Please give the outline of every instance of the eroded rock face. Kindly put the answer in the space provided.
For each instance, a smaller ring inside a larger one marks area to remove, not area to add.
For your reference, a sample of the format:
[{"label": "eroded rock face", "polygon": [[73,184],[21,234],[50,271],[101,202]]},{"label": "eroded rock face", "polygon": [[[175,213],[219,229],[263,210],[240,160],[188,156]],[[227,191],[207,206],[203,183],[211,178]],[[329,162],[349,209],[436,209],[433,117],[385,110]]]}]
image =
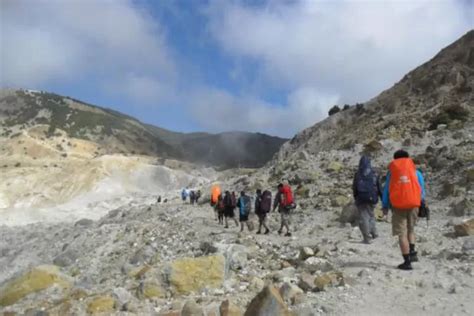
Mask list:
[{"label": "eroded rock face", "polygon": [[28,295],[48,288],[54,285],[60,286],[64,288],[70,287],[71,284],[66,277],[62,274],[57,266],[47,265],[43,265],[32,269],[21,276],[8,282],[0,291],[0,306],[7,306],[15,303]]},{"label": "eroded rock face", "polygon": [[253,298],[248,307],[244,315],[247,316],[288,316],[293,315],[288,309],[278,290],[272,286],[268,286],[263,289],[257,296]]},{"label": "eroded rock face", "polygon": [[205,288],[217,288],[221,287],[224,281],[225,273],[225,258],[221,255],[215,255],[213,256],[195,258],[184,258],[173,261],[168,268],[168,279],[172,291],[179,294],[188,294],[193,292],[197,292]]}]

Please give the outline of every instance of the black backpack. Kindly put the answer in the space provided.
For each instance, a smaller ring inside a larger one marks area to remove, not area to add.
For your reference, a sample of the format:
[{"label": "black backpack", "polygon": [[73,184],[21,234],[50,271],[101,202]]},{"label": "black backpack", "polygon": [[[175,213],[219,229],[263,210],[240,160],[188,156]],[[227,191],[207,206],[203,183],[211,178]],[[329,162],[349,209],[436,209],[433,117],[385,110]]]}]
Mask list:
[{"label": "black backpack", "polygon": [[379,195],[377,185],[377,179],[376,175],[372,172],[367,174],[363,174],[359,173],[356,176],[357,202],[364,203],[377,204]]},{"label": "black backpack", "polygon": [[271,211],[272,203],[272,195],[270,191],[266,190],[262,193],[260,204],[260,209],[261,213],[267,213]]},{"label": "black backpack", "polygon": [[226,194],[224,197],[224,203],[225,207],[229,207],[228,208],[233,206],[233,203],[232,198],[230,194]]}]

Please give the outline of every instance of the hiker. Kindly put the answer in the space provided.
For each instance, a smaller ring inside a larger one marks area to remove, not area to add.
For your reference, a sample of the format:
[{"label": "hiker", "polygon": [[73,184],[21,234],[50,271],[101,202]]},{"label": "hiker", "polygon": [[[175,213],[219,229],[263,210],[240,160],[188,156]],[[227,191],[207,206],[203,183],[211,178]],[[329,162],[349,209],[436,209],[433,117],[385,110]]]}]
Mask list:
[{"label": "hiker", "polygon": [[219,186],[217,185],[213,185],[211,189],[211,197],[210,204],[213,209],[215,216],[215,220],[218,221],[218,215],[217,204],[219,195],[221,195],[221,190]]},{"label": "hiker", "polygon": [[187,193],[187,189],[185,188],[183,188],[181,192],[181,197],[183,202],[185,203],[188,195]]},{"label": "hiker", "polygon": [[278,186],[278,191],[276,195],[274,200],[273,213],[277,207],[280,214],[281,224],[279,231],[278,229],[278,234],[282,234],[284,228],[286,228],[286,232],[285,236],[289,237],[291,236],[290,227],[290,215],[291,209],[295,208],[292,191],[290,185],[283,185],[281,182]]},{"label": "hiker", "polygon": [[217,198],[217,200],[215,208],[217,212],[218,216],[218,223],[221,225],[225,224],[224,223],[223,218],[224,220],[225,207],[225,203],[224,198],[221,193],[219,195]]},{"label": "hiker", "polygon": [[157,203],[161,203],[162,199],[161,195],[159,195],[157,199]]},{"label": "hiker", "polygon": [[236,207],[236,200],[234,191],[232,194],[229,191],[225,191],[224,200],[225,212],[224,210],[225,228],[228,228],[228,218],[231,218],[235,223],[238,228],[239,225],[237,220],[235,217],[235,213],[234,211]]},{"label": "hiker", "polygon": [[193,205],[194,205],[195,201],[195,194],[194,190],[191,190],[189,195],[190,199],[190,204]]},{"label": "hiker", "polygon": [[249,216],[251,209],[251,201],[250,197],[246,195],[244,191],[241,191],[241,193],[237,203],[237,207],[239,208],[239,214],[240,228],[241,226],[240,232],[243,232],[244,228],[244,222],[250,232],[251,230],[249,222]]},{"label": "hiker", "polygon": [[196,193],[195,198],[195,203],[198,204],[199,199],[201,196],[201,192],[199,189]]},{"label": "hiker", "polygon": [[363,237],[363,243],[367,244],[371,244],[371,238],[374,239],[378,237],[374,213],[375,206],[378,202],[378,199],[381,194],[380,184],[377,175],[371,165],[370,158],[364,155],[360,159],[358,169],[354,176],[353,183],[353,194],[358,211],[359,227]]},{"label": "hiker", "polygon": [[272,200],[271,191],[265,190],[262,195],[261,189],[257,189],[256,193],[255,204],[255,213],[257,214],[259,221],[259,226],[258,230],[255,234],[261,234],[262,225],[265,229],[264,234],[269,234],[270,230],[266,224],[267,213],[271,211]]},{"label": "hiker", "polygon": [[383,210],[384,215],[387,215],[390,206],[392,210],[392,236],[398,236],[400,249],[404,260],[404,262],[397,267],[403,270],[412,270],[411,262],[418,262],[418,257],[415,248],[415,235],[414,228],[416,223],[418,210],[425,198],[424,180],[422,174],[416,168],[415,164],[406,151],[400,149],[394,153],[394,160],[390,163],[382,198]]}]

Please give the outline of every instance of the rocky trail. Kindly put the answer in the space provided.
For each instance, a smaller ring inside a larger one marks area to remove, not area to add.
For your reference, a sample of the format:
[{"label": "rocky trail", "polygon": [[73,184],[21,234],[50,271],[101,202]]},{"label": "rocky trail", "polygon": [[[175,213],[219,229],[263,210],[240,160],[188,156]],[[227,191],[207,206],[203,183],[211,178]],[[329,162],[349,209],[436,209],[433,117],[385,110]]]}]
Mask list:
[{"label": "rocky trail", "polygon": [[[361,244],[360,232],[349,224],[341,224],[333,211],[318,209],[296,209],[293,218],[293,237],[283,237],[275,233],[278,228],[278,213],[271,213],[269,223],[272,233],[268,235],[256,235],[255,231],[240,233],[232,222],[226,230],[215,221],[211,208],[206,204],[199,206],[184,205],[176,200],[169,203],[156,205],[154,196],[136,196],[133,203],[110,212],[98,221],[84,219],[73,223],[37,224],[20,227],[0,227],[0,283],[2,287],[0,302],[4,314],[25,313],[29,315],[81,315],[97,313],[131,315],[194,315],[219,315],[220,305],[227,300],[243,314],[251,301],[265,286],[276,286],[293,315],[403,315],[471,315],[474,310],[472,296],[474,289],[474,238],[470,237],[454,238],[453,221],[434,215],[428,226],[424,220],[419,223],[417,248],[421,259],[410,272],[400,271],[395,268],[401,259],[396,238],[392,238],[390,223],[378,222],[379,236],[371,245]],[[35,280],[35,272],[45,268],[56,282],[47,283],[48,278]],[[269,313],[288,311],[285,306],[267,307]],[[26,283],[32,291],[19,291]],[[189,313],[186,308],[197,310],[197,314]],[[258,303],[264,305],[265,299]]]}]

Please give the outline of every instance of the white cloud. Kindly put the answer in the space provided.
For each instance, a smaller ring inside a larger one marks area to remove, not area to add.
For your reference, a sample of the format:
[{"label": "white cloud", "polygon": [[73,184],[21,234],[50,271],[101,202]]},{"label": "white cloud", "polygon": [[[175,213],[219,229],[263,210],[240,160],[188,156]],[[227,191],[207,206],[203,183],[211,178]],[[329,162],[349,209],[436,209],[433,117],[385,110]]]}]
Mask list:
[{"label": "white cloud", "polygon": [[76,81],[83,80],[98,80],[98,84],[106,86],[115,85],[119,79],[123,78],[123,83],[131,83],[129,98],[135,98],[141,91],[146,97],[157,92],[146,91],[147,87],[151,89],[162,90],[161,85],[167,86],[176,79],[176,67],[171,50],[167,45],[163,31],[158,23],[130,1],[123,0],[111,1],[74,0],[70,1],[9,1],[2,1],[2,17],[1,38],[2,54],[1,59],[3,75],[1,79],[1,86],[16,86],[23,87],[43,85],[47,83],[57,83],[66,80]]},{"label": "white cloud", "polygon": [[210,33],[230,56],[251,58],[258,61],[261,66],[261,73],[267,81],[278,87],[297,89],[303,86],[310,86],[324,93],[340,95],[343,102],[365,101],[391,85],[408,71],[431,58],[435,53],[473,27],[473,21],[466,18],[464,6],[457,1],[304,1],[295,2],[270,1],[267,5],[257,6],[247,6],[237,2],[218,2],[211,5],[208,11]]},{"label": "white cloud", "polygon": [[194,117],[198,120],[203,128],[213,131],[248,131],[259,132],[264,131],[273,135],[290,136],[296,131],[310,126],[327,115],[328,108],[338,102],[337,96],[324,95],[310,87],[304,87],[293,92],[288,96],[287,105],[275,106],[259,99],[246,96],[236,96],[222,90],[204,88],[198,91],[194,92],[189,105]]}]

